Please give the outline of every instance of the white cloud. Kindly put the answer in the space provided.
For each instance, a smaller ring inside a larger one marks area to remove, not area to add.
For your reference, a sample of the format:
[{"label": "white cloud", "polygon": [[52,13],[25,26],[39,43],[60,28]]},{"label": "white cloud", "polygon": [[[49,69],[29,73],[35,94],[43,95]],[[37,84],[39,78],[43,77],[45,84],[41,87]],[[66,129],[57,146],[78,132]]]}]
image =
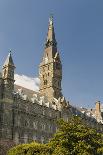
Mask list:
[{"label": "white cloud", "polygon": [[40,82],[39,78],[34,78],[23,75],[21,75],[15,74],[14,76],[15,82],[15,84],[23,87],[34,91],[39,91],[39,86]]}]

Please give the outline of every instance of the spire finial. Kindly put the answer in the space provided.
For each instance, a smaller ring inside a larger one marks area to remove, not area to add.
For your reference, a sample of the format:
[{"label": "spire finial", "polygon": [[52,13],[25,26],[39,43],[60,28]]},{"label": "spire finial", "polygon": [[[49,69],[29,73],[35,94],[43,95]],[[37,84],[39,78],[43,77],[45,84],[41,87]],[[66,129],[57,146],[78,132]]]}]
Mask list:
[{"label": "spire finial", "polygon": [[9,56],[11,56],[12,52],[11,48],[9,51]]},{"label": "spire finial", "polygon": [[10,55],[12,52],[11,48],[9,51]]},{"label": "spire finial", "polygon": [[53,22],[53,15],[51,14],[49,18],[49,24],[47,36],[46,40],[45,47],[46,48],[50,46],[52,46],[57,47],[57,43],[55,37],[54,27]]},{"label": "spire finial", "polygon": [[53,14],[50,14],[49,21],[49,25],[53,25]]}]

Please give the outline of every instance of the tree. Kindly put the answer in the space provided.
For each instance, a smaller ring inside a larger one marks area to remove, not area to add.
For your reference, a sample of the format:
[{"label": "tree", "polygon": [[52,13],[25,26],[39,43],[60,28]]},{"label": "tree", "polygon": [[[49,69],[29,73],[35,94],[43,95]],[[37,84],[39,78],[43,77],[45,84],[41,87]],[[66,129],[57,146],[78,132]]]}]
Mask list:
[{"label": "tree", "polygon": [[9,151],[8,155],[101,155],[99,154],[103,152],[103,135],[102,133],[98,133],[95,129],[91,128],[84,123],[83,120],[76,116],[75,116],[68,121],[69,122],[65,122],[62,120],[61,119],[58,123],[58,128],[59,128],[57,132],[54,136],[50,141],[49,143],[45,144],[34,143],[28,144],[23,144],[16,147],[15,147]]},{"label": "tree", "polygon": [[99,152],[102,152],[103,148],[103,141],[102,134],[97,132],[95,129],[91,128],[85,124],[83,120],[80,118],[76,116],[72,117],[68,122],[69,123],[62,121],[64,120],[59,121],[59,131],[55,134],[53,139],[50,142],[51,147],[53,147],[53,150],[54,154],[52,155],[58,155],[56,154],[65,155],[99,155]]}]

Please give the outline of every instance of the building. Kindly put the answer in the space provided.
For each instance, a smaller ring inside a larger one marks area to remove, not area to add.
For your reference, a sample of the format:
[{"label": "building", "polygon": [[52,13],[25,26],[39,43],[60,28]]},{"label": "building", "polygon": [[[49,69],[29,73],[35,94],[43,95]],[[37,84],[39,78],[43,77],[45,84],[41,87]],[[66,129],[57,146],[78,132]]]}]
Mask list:
[{"label": "building", "polygon": [[81,112],[92,118],[95,118],[97,122],[103,124],[103,105],[99,102],[101,101],[96,101],[95,106],[96,107],[92,109],[80,108],[79,109]]},{"label": "building", "polygon": [[44,54],[41,62],[39,67],[40,89],[39,93],[34,92],[25,88],[21,88],[13,83],[15,82],[14,78],[14,73],[15,67],[12,56],[10,52],[2,68],[2,73],[0,73],[0,139],[3,140],[13,140],[16,144],[21,143],[26,143],[35,140],[42,143],[46,143],[53,135],[56,131],[57,129],[56,124],[56,120],[62,118],[66,121],[73,115],[79,115],[84,118],[86,118],[85,120],[91,124],[96,127],[97,125],[96,119],[94,119],[90,117],[88,117],[81,113],[81,111],[73,107],[66,101],[64,95],[63,97],[61,89],[62,71],[62,65],[57,47],[57,42],[55,36],[53,21],[52,17],[49,18],[49,23],[47,36],[45,44]]}]

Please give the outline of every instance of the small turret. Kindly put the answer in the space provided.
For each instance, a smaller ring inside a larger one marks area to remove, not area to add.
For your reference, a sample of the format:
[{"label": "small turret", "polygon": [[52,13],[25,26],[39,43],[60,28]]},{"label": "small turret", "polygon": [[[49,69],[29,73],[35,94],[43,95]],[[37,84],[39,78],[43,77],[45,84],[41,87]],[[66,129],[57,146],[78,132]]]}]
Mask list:
[{"label": "small turret", "polygon": [[99,119],[97,120],[101,119],[101,105],[100,101],[96,101],[95,105],[95,109],[96,119]]},{"label": "small turret", "polygon": [[12,93],[14,90],[14,72],[15,66],[12,58],[11,51],[10,51],[2,68],[2,72],[3,84],[4,82],[3,87],[3,97],[5,98],[7,98],[11,99],[12,97]]}]

